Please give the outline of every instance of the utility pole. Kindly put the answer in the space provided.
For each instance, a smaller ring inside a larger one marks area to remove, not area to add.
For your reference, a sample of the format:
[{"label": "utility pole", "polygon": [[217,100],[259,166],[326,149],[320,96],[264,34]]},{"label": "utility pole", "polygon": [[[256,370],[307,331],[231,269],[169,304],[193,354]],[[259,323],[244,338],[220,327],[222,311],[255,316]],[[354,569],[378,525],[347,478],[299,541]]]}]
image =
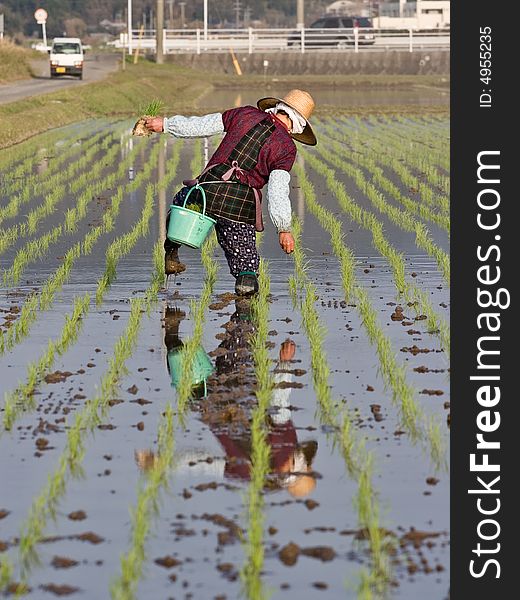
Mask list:
[{"label": "utility pole", "polygon": [[236,29],[239,29],[240,21],[240,16],[241,4],[240,0],[235,0],[234,9],[234,10],[236,14]]},{"label": "utility pole", "polygon": [[304,29],[305,25],[304,24],[304,0],[297,0],[297,29]]},{"label": "utility pole", "polygon": [[128,22],[127,21],[128,39],[128,54],[132,56],[132,0],[128,0],[127,16]]},{"label": "utility pole", "polygon": [[164,36],[163,32],[164,28],[164,0],[157,0],[156,13],[157,22],[156,31],[156,64],[164,64]]},{"label": "utility pole", "polygon": [[208,0],[204,0],[204,12],[203,16],[204,22],[204,40],[208,40]]},{"label": "utility pole", "polygon": [[173,5],[175,0],[166,0],[168,4],[168,10],[169,8],[168,16],[168,27],[169,29],[173,29]]}]

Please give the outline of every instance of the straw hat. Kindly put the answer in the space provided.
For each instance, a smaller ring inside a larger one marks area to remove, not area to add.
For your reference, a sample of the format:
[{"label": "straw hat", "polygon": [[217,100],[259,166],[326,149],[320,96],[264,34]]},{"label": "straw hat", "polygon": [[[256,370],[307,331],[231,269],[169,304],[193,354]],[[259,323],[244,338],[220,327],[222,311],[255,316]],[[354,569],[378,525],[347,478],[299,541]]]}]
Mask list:
[{"label": "straw hat", "polygon": [[290,134],[294,139],[308,145],[317,145],[317,140],[308,120],[315,107],[315,103],[311,95],[307,92],[293,88],[284,98],[278,98],[268,97],[258,100],[257,105],[259,109],[263,110],[274,107],[279,102],[283,102],[295,110],[304,117],[307,123],[302,134]]}]

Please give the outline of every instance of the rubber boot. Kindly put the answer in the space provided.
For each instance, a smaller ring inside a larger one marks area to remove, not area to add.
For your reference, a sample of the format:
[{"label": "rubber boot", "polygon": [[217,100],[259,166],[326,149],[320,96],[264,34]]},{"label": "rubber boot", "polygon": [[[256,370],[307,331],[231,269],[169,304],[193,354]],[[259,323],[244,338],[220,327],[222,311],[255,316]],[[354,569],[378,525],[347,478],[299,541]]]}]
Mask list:
[{"label": "rubber boot", "polygon": [[259,289],[257,276],[255,272],[249,271],[240,272],[236,280],[235,287],[235,293],[239,296],[249,296],[253,295],[257,293]]},{"label": "rubber boot", "polygon": [[178,248],[176,247],[170,247],[165,249],[165,274],[169,276],[180,273],[186,270],[186,265],[179,261]]}]

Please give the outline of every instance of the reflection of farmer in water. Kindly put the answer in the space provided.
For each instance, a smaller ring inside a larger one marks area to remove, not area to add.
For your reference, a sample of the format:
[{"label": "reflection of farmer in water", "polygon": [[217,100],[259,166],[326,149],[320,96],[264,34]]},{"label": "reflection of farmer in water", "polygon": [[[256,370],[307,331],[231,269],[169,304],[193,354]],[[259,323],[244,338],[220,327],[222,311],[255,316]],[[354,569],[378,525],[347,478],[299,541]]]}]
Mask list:
[{"label": "reflection of farmer in water", "polygon": [[[251,465],[251,435],[247,407],[242,402],[244,398],[254,385],[254,373],[251,367],[252,363],[247,343],[254,330],[249,319],[248,301],[237,302],[237,309],[225,327],[226,332],[220,346],[211,354],[216,355],[216,372],[208,382],[209,388],[203,382],[195,388],[194,393],[202,420],[214,434],[226,455],[219,472],[226,478],[249,480]],[[270,447],[271,468],[267,486],[268,490],[284,488],[293,496],[300,497],[309,494],[316,485],[311,466],[317,450],[316,441],[298,442],[296,431],[292,422],[289,399],[292,376],[290,366],[297,346],[290,340],[286,340],[281,346],[274,377],[277,386],[273,391],[272,410],[267,417],[267,441]],[[167,309],[165,320],[165,342],[168,352],[177,353],[183,345],[178,334],[179,325],[184,315],[182,311]],[[154,454],[148,451],[136,452],[137,462],[143,469],[154,465]]]},{"label": "reflection of farmer in water", "polygon": [[[314,108],[314,102],[309,93],[299,90],[292,90],[283,98],[264,98],[258,101],[257,107],[246,106],[200,117],[186,117],[179,115],[170,118],[152,117],[145,119],[145,126],[153,132],[166,132],[176,137],[187,138],[205,137],[226,132],[225,136],[203,171],[196,180],[185,181],[185,186],[176,195],[172,203],[179,205],[183,203],[190,188],[198,183],[204,186],[207,202],[207,214],[216,220],[216,230],[218,241],[225,253],[231,273],[236,279],[235,290],[238,295],[250,295],[258,290],[257,274],[259,263],[255,232],[263,230],[260,190],[267,184],[268,212],[279,234],[280,247],[288,254],[294,250],[294,241],[291,231],[291,206],[289,196],[290,171],[296,156],[295,140],[312,145],[316,144],[316,139],[308,120]],[[179,261],[178,252],[180,245],[165,239],[165,271],[167,275],[183,272],[186,266]],[[202,203],[200,190],[196,189],[188,199]]]}]

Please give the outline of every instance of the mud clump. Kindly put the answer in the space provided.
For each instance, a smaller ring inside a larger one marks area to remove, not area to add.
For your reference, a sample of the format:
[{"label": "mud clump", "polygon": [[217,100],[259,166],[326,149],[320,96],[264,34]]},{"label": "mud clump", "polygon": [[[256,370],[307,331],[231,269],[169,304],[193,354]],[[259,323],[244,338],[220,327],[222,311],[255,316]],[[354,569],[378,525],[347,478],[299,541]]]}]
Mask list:
[{"label": "mud clump", "polygon": [[36,447],[41,451],[49,449],[48,446],[49,446],[49,442],[50,441],[45,438],[41,437],[42,438],[37,438],[35,442]]},{"label": "mud clump", "polygon": [[324,562],[327,562],[332,560],[336,557],[336,553],[332,547],[328,546],[315,546],[301,549],[301,554],[309,557],[318,559]]},{"label": "mud clump", "polygon": [[440,396],[444,394],[445,393],[441,390],[428,389],[424,389],[419,393],[432,396],[434,395],[437,396]]},{"label": "mud clump", "polygon": [[167,555],[167,556],[155,559],[156,560],[154,562],[158,565],[168,569],[172,568],[181,564],[182,564],[182,562],[175,558],[171,556]]},{"label": "mud clump", "polygon": [[434,350],[426,348],[420,348],[415,345],[414,345],[410,347],[404,347],[399,350],[402,352],[408,352],[414,355],[414,356],[421,353],[427,353],[434,352]]},{"label": "mud clump", "polygon": [[60,383],[64,382],[67,378],[73,375],[73,373],[66,371],[63,372],[58,370],[54,372],[49,374],[44,377],[44,381],[49,384]]},{"label": "mud clump", "polygon": [[417,550],[422,545],[425,540],[433,538],[436,538],[440,536],[440,532],[429,532],[417,530],[415,528],[411,527],[409,531],[402,536],[400,540],[400,545],[403,547],[411,543]]},{"label": "mud clump", "polygon": [[133,385],[127,389],[127,392],[133,395],[137,394],[138,390],[137,386],[135,384]]},{"label": "mud clump", "polygon": [[87,516],[86,512],[82,510],[77,510],[79,511],[74,511],[68,514],[68,518],[71,520],[78,521],[84,520],[88,517]]},{"label": "mud clump", "polygon": [[281,562],[287,566],[292,566],[296,563],[301,550],[297,544],[291,542],[280,550],[278,555]]},{"label": "mud clump", "polygon": [[328,584],[324,582],[315,582],[312,584],[314,588],[322,590],[328,589]]},{"label": "mud clump", "polygon": [[278,555],[281,562],[287,566],[293,566],[297,562],[299,555],[302,555],[321,560],[321,561],[326,562],[333,560],[336,556],[334,549],[329,546],[318,546],[302,548],[293,542],[290,542],[279,551]]},{"label": "mud clump", "polygon": [[399,305],[395,307],[394,311],[390,316],[391,320],[394,321],[402,321],[404,318],[403,312],[403,308]]},{"label": "mud clump", "polygon": [[304,504],[308,510],[312,510],[319,506],[319,504],[317,501],[310,499],[308,499],[304,501]]},{"label": "mud clump", "polygon": [[103,542],[104,542],[104,538],[92,532],[85,532],[87,533],[80,534],[74,537],[79,540],[82,541],[86,541],[93,544],[99,544]]},{"label": "mud clump", "polygon": [[75,560],[66,557],[54,556],[50,564],[55,568],[60,569],[64,569],[73,567],[79,564],[79,562]]},{"label": "mud clump", "polygon": [[279,381],[274,387],[278,389],[290,389],[288,388],[300,389],[304,387],[304,384],[303,384],[299,382],[283,381]]},{"label": "mud clump", "polygon": [[45,591],[50,592],[57,596],[65,596],[70,595],[79,591],[79,588],[65,584],[61,585],[54,584],[49,584],[43,585],[39,587]]}]

